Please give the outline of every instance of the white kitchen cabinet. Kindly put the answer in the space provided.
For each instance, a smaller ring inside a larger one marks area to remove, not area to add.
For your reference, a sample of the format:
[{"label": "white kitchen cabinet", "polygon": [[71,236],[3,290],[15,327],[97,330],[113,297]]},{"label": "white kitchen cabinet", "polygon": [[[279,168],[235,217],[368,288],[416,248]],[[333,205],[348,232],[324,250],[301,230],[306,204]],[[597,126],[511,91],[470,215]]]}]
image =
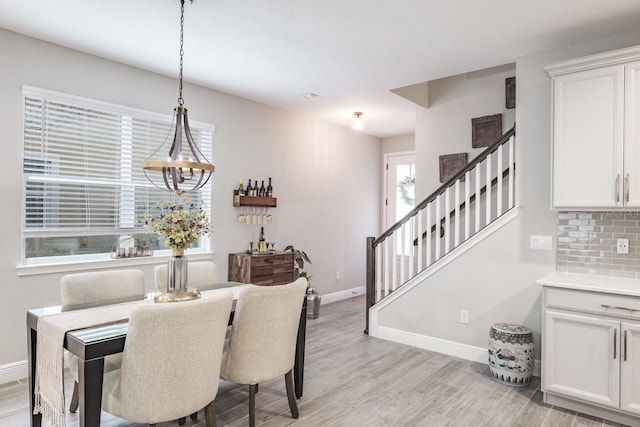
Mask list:
[{"label": "white kitchen cabinet", "polygon": [[636,47],[569,61],[545,67],[552,79],[552,142],[553,146],[552,205],[557,208],[629,208],[640,207],[640,127],[638,121],[640,115],[640,59],[640,48]]},{"label": "white kitchen cabinet", "polygon": [[609,407],[618,408],[620,400],[620,369],[619,356],[612,353],[617,352],[617,343],[613,342],[618,339],[620,332],[620,321],[554,310],[546,310],[544,318],[545,324],[545,348],[543,359],[546,363],[544,374],[544,391],[556,393]]},{"label": "white kitchen cabinet", "polygon": [[[538,281],[545,285],[543,292],[542,367],[542,390],[547,403],[632,425],[640,425],[640,299],[636,296],[584,290],[560,288]],[[640,291],[638,285],[634,292]]]},{"label": "white kitchen cabinet", "polygon": [[640,415],[640,324],[634,323],[622,322],[622,342],[623,348],[621,368],[621,401],[620,408],[625,411],[631,412]]},{"label": "white kitchen cabinet", "polygon": [[626,207],[640,207],[640,61],[625,64],[625,108],[624,131],[624,163],[623,167],[625,176],[625,194],[624,199]]}]

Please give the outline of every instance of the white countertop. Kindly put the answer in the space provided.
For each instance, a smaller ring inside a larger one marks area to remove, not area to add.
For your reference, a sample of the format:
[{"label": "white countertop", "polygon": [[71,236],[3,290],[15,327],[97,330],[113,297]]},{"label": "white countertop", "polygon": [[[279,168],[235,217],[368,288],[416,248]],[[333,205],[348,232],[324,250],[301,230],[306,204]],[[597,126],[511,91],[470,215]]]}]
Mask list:
[{"label": "white countertop", "polygon": [[574,273],[555,272],[537,280],[537,283],[544,286],[607,293],[640,297],[640,280],[635,279],[619,278],[606,276],[602,276]]}]

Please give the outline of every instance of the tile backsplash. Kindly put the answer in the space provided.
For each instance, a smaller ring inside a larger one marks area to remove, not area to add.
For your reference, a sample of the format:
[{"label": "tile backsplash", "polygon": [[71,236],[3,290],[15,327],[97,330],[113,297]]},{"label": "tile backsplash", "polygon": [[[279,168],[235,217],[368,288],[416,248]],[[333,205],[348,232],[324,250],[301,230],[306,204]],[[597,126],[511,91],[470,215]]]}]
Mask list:
[{"label": "tile backsplash", "polygon": [[[556,243],[556,269],[560,272],[570,272],[640,279],[640,212],[559,212],[558,217]],[[629,254],[616,254],[617,238],[625,238],[629,240]]]}]

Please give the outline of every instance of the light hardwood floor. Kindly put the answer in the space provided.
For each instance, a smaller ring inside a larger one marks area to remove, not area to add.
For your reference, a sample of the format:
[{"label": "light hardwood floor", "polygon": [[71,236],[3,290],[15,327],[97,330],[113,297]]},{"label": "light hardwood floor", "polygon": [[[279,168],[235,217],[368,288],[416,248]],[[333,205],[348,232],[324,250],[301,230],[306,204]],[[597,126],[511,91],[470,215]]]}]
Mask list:
[{"label": "light hardwood floor", "polygon": [[[261,384],[256,400],[257,424],[265,427],[288,426],[342,426],[346,427],[405,426],[556,426],[562,427],[621,426],[613,423],[545,405],[542,401],[539,378],[535,378],[527,388],[513,388],[491,381],[486,364],[470,362],[444,355],[364,336],[364,300],[362,296],[320,307],[320,318],[308,321],[304,394],[299,401],[300,417],[297,421],[290,417],[283,379]],[[215,407],[218,426],[248,426],[248,388],[221,381]],[[29,423],[27,386],[26,380],[0,385],[0,427],[27,427]],[[102,425],[110,427],[140,426],[113,417],[103,412]],[[204,416],[201,410],[197,421],[187,420],[186,427],[204,427]],[[76,414],[68,414],[67,427],[78,426]],[[177,426],[177,421],[158,426]]]}]

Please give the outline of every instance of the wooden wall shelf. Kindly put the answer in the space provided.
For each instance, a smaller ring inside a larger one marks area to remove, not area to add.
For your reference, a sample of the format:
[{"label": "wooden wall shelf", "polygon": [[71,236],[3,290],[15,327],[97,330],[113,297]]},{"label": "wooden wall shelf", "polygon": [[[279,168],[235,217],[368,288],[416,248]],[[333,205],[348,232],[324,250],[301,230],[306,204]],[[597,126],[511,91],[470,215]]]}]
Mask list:
[{"label": "wooden wall shelf", "polygon": [[277,198],[271,197],[259,197],[239,196],[239,200],[235,197],[234,200],[233,206],[244,206],[267,207],[277,207]]}]

